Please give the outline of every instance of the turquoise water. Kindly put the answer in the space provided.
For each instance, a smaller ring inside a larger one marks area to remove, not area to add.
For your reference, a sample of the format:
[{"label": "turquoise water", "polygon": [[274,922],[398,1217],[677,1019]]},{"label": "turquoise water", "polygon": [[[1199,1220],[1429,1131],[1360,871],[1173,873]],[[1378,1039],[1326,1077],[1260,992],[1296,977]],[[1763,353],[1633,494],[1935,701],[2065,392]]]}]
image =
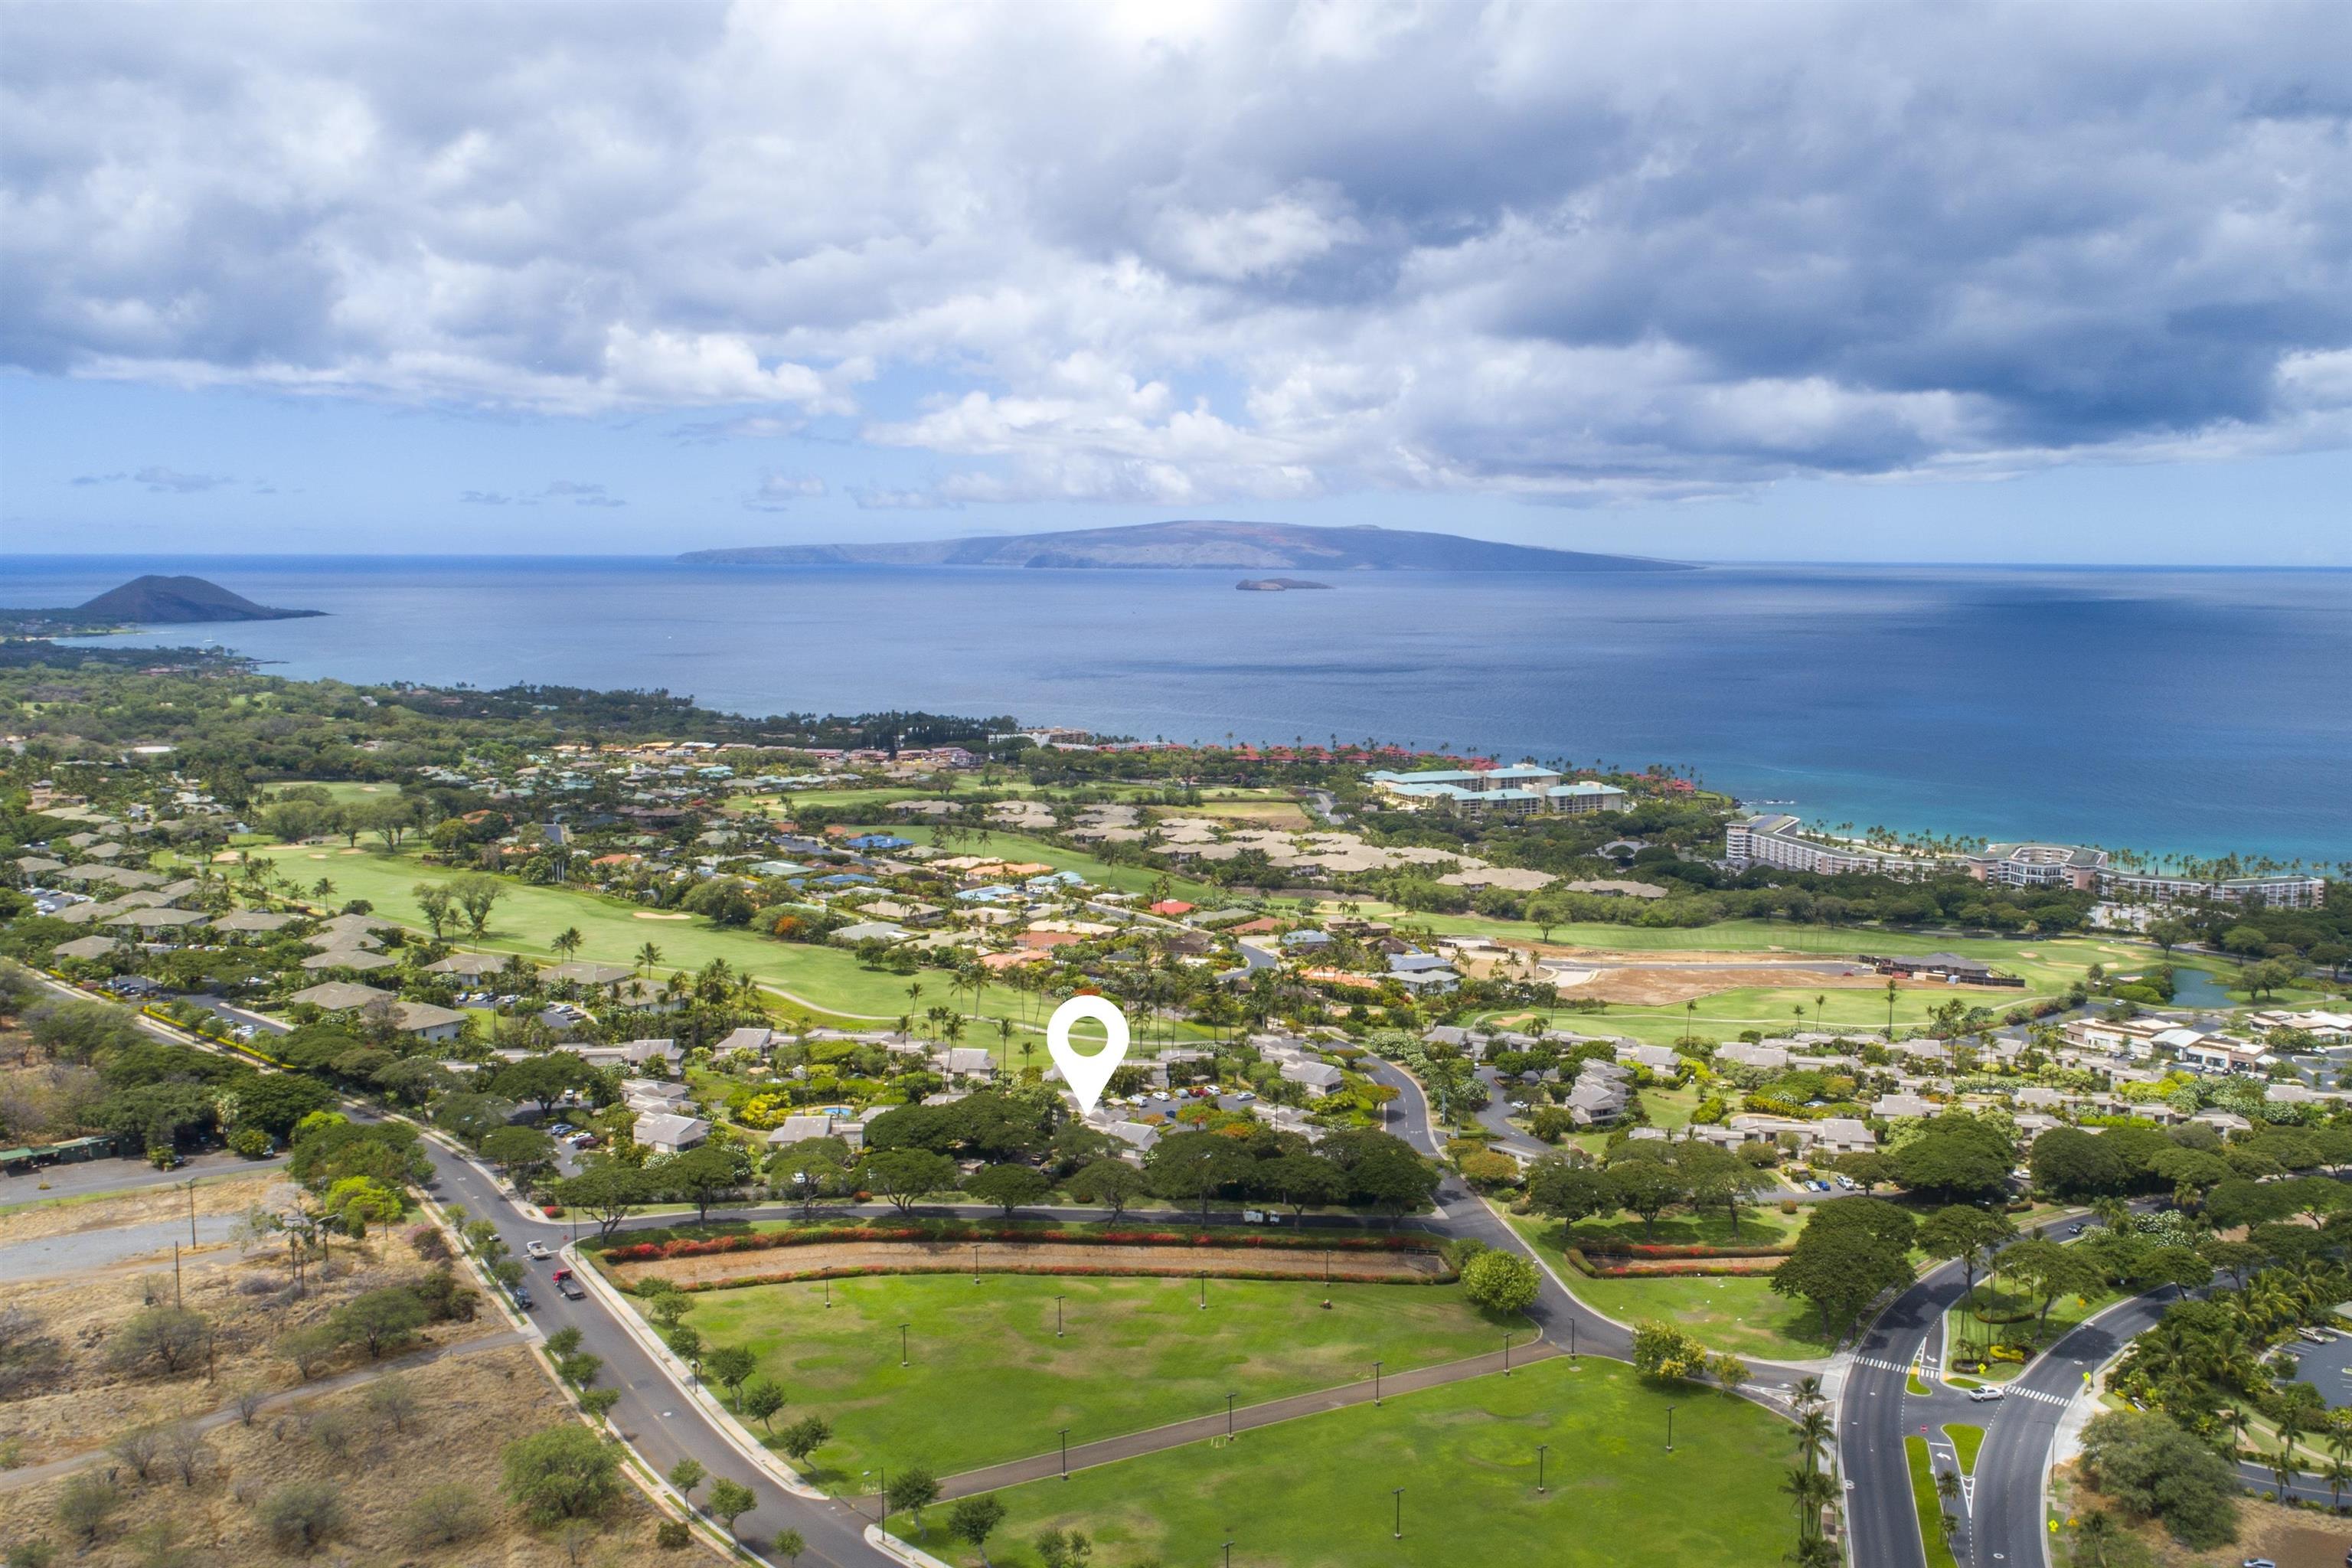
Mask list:
[{"label": "turquoise water", "polygon": [[1828,822],[2330,862],[2352,858],[2352,573],[1736,565],[1656,575],[1348,574],[1331,594],[1237,594],[1238,574],[688,567],[656,560],[16,558],[0,558],[0,602],[75,603],[142,571],[194,571],[261,602],[331,611],[329,618],[187,629],[121,639],[138,644],[217,640],[297,677],[660,688],[744,712],[925,709],[1185,740],[1385,739],[1548,759],[1693,765],[1708,784]]}]

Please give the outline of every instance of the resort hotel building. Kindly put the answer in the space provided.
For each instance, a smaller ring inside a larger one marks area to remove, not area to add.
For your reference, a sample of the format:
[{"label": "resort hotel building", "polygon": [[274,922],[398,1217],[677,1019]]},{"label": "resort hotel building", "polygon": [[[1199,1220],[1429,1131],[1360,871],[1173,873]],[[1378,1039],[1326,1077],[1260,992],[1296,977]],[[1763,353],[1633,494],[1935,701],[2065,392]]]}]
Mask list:
[{"label": "resort hotel building", "polygon": [[1594,780],[1566,781],[1562,773],[1528,762],[1507,766],[1464,770],[1433,770],[1411,773],[1376,771],[1368,775],[1368,782],[1383,794],[1392,805],[1412,809],[1433,805],[1481,813],[1580,815],[1631,808],[1625,791]]}]

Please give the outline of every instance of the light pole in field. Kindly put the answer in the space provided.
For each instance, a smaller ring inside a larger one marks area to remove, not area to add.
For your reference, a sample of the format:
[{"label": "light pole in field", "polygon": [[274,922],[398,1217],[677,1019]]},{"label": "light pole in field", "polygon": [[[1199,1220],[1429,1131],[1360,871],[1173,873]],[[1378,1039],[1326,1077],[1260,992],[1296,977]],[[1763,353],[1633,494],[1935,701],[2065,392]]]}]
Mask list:
[{"label": "light pole in field", "polygon": [[1538,1444],[1537,1449],[1538,1463],[1538,1495],[1544,1495],[1548,1490],[1545,1481],[1545,1459],[1549,1445],[1546,1444]]},{"label": "light pole in field", "polygon": [[1384,1363],[1381,1361],[1376,1360],[1373,1364],[1375,1374],[1375,1402],[1376,1407],[1381,1404],[1381,1369]]},{"label": "light pole in field", "polygon": [[1227,1436],[1229,1443],[1234,1438],[1234,1411],[1235,1394],[1229,1391],[1225,1396],[1227,1406],[1228,1427]]},{"label": "light pole in field", "polygon": [[1059,1428],[1061,1461],[1061,1479],[1066,1481],[1069,1479],[1067,1453],[1067,1438],[1068,1427]]},{"label": "light pole in field", "polygon": [[1056,1338],[1064,1337],[1064,1306],[1065,1297],[1057,1294],[1055,1299],[1056,1303]]},{"label": "light pole in field", "polygon": [[1665,1451],[1670,1454],[1673,1450],[1673,1416],[1675,1406],[1669,1405],[1665,1409],[1666,1422],[1666,1434]]},{"label": "light pole in field", "polygon": [[1402,1540],[1402,1500],[1404,1489],[1401,1487],[1392,1489],[1392,1496],[1394,1502],[1393,1539]]},{"label": "light pole in field", "polygon": [[903,1322],[900,1326],[901,1339],[901,1367],[909,1365],[908,1348],[908,1335],[910,1325]]}]

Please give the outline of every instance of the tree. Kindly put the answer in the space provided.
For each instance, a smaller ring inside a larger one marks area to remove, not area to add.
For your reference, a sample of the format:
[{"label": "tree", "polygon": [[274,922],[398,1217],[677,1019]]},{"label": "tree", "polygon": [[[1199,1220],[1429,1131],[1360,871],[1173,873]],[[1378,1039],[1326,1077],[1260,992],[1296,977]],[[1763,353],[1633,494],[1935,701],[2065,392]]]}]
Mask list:
[{"label": "tree", "polygon": [[396,1432],[404,1432],[406,1420],[415,1417],[421,1403],[415,1384],[405,1376],[393,1375],[381,1378],[368,1387],[363,1399],[371,1414],[392,1426]]},{"label": "tree", "polygon": [[1654,1239],[1654,1219],[1666,1208],[1684,1200],[1687,1192],[1681,1173],[1665,1161],[1644,1153],[1624,1159],[1608,1168],[1608,1175],[1622,1206],[1643,1219],[1645,1239]]},{"label": "tree", "polygon": [[1695,1377],[1706,1370],[1708,1355],[1702,1344],[1677,1325],[1657,1321],[1645,1321],[1635,1325],[1633,1346],[1633,1360],[1636,1369],[1648,1375],[1670,1380]]},{"label": "tree", "polygon": [[1979,1209],[1967,1205],[1953,1205],[1938,1210],[1916,1227],[1917,1245],[1931,1258],[1958,1261],[1964,1270],[1965,1300],[1974,1309],[1975,1273],[2000,1244],[2016,1234],[2014,1223],[2002,1211]]},{"label": "tree", "polygon": [[2127,1410],[2107,1412],[2095,1416],[2082,1429],[2082,1448],[2085,1469],[2100,1491],[2139,1516],[2158,1518],[2184,1543],[2201,1550],[2221,1544],[2235,1537],[2237,1479],[2229,1463],[2165,1415]]},{"label": "tree", "polygon": [[2029,1156],[2029,1168],[2036,1189],[2059,1198],[2085,1198],[2121,1193],[2127,1186],[2130,1175],[2119,1149],[2109,1139],[2073,1128],[2053,1128],[2036,1139]]},{"label": "tree", "polygon": [[772,1381],[763,1379],[749,1383],[737,1397],[740,1412],[761,1423],[763,1429],[769,1429],[772,1419],[786,1405],[786,1397],[782,1387]]},{"label": "tree", "polygon": [[1082,1204],[1108,1208],[1114,1222],[1122,1215],[1129,1203],[1148,1189],[1143,1174],[1125,1161],[1115,1157],[1104,1157],[1088,1163],[1067,1180],[1066,1186],[1072,1197]]},{"label": "tree", "polygon": [[419,882],[412,887],[411,893],[436,943],[442,939],[455,914],[453,896],[446,884]]},{"label": "tree", "polygon": [[856,1177],[861,1186],[884,1197],[902,1214],[908,1212],[917,1201],[929,1193],[953,1190],[958,1173],[954,1162],[944,1155],[912,1148],[895,1148],[868,1152],[856,1167]]},{"label": "tree", "polygon": [[620,1496],[617,1451],[585,1428],[567,1423],[523,1436],[508,1445],[502,1456],[504,1489],[510,1500],[536,1523],[550,1526],[565,1519],[590,1517],[602,1511]]},{"label": "tree", "polygon": [[1516,1252],[1489,1250],[1471,1259],[1461,1271],[1465,1296],[1473,1303],[1499,1314],[1522,1313],[1537,1300],[1540,1282],[1534,1264]]},{"label": "tree", "polygon": [[165,1375],[176,1375],[202,1356],[211,1331],[210,1321],[193,1310],[172,1306],[158,1306],[142,1310],[126,1321],[109,1343],[107,1360],[115,1370],[128,1373],[159,1368]]},{"label": "tree", "polygon": [[708,1473],[704,1466],[690,1457],[680,1458],[668,1473],[667,1480],[690,1504],[693,1491],[707,1479]]},{"label": "tree", "polygon": [[451,887],[451,893],[463,914],[469,932],[478,942],[486,934],[495,905],[505,897],[507,889],[499,879],[487,874],[477,873],[458,879]]},{"label": "tree", "polygon": [[536,1128],[516,1125],[499,1128],[484,1138],[479,1147],[483,1158],[499,1168],[520,1191],[527,1192],[538,1176],[554,1166],[557,1153],[553,1138]]},{"label": "tree", "polygon": [[1057,1528],[1042,1531],[1034,1540],[1034,1545],[1045,1568],[1086,1568],[1090,1561],[1093,1549],[1091,1540],[1082,1532],[1075,1530],[1066,1531]]},{"label": "tree", "polygon": [[426,1310],[414,1291],[403,1287],[387,1287],[362,1294],[334,1310],[326,1321],[342,1342],[361,1344],[373,1361],[404,1344],[426,1321]]},{"label": "tree", "polygon": [[567,961],[576,955],[585,940],[576,927],[568,927],[551,940],[551,950]]},{"label": "tree", "polygon": [[777,1153],[769,1163],[769,1174],[777,1184],[781,1194],[799,1201],[803,1219],[811,1217],[817,1199],[836,1194],[846,1173],[841,1161],[832,1151],[837,1141],[818,1138]]},{"label": "tree", "polygon": [[705,1373],[729,1391],[731,1399],[756,1370],[756,1357],[748,1347],[738,1345],[715,1347],[709,1352],[705,1361]]},{"label": "tree", "polygon": [[1706,1143],[1685,1143],[1677,1152],[1675,1163],[1683,1174],[1691,1204],[1701,1208],[1720,1204],[1727,1213],[1734,1240],[1738,1240],[1738,1211],[1755,1192],[1771,1184],[1764,1173],[1732,1152]]},{"label": "tree", "polygon": [[757,1496],[749,1486],[729,1478],[721,1478],[712,1481],[707,1510],[713,1516],[720,1520],[730,1534],[733,1535],[736,1519],[757,1506]]},{"label": "tree", "polygon": [[722,1144],[709,1142],[675,1156],[655,1173],[660,1184],[679,1200],[696,1205],[698,1224],[707,1224],[709,1208],[738,1189],[740,1182],[733,1154]]},{"label": "tree", "polygon": [[788,1529],[778,1533],[771,1542],[772,1552],[785,1558],[788,1563],[794,1563],[806,1550],[806,1542],[797,1531]]},{"label": "tree", "polygon": [[488,1526],[490,1517],[477,1492],[463,1484],[451,1482],[429,1486],[416,1495],[409,1510],[409,1534],[417,1545],[451,1544],[480,1535]]},{"label": "tree", "polygon": [[543,1116],[551,1113],[555,1105],[571,1092],[590,1083],[593,1072],[580,1057],[567,1051],[554,1051],[521,1058],[501,1068],[488,1079],[489,1091],[510,1100],[537,1102]]},{"label": "tree", "polygon": [[257,1509],[257,1518],[275,1542],[306,1555],[343,1531],[348,1516],[338,1488],[325,1481],[298,1481],[282,1485],[265,1496]]},{"label": "tree", "polygon": [[2027,1287],[2042,1299],[2037,1323],[2046,1329],[2048,1311],[2061,1295],[2087,1296],[2104,1282],[2096,1265],[2087,1257],[2044,1236],[2033,1236],[2004,1250],[2000,1260],[2003,1275]]},{"label": "tree", "polygon": [[1586,1218],[1612,1215],[1624,1205],[1617,1188],[1608,1173],[1599,1168],[1573,1163],[1563,1156],[1553,1154],[1538,1158],[1528,1173],[1528,1194],[1536,1209],[1572,1224]]},{"label": "tree", "polygon": [[1004,1505],[992,1494],[983,1493],[958,1500],[951,1509],[948,1523],[949,1531],[953,1538],[965,1542],[981,1553],[983,1563],[988,1563],[985,1541],[1002,1526],[1005,1513]]},{"label": "tree", "polygon": [[121,1489],[100,1471],[81,1470],[68,1477],[61,1489],[57,1507],[58,1523],[86,1544],[93,1543],[125,1500]]},{"label": "tree", "polygon": [[833,1434],[829,1424],[820,1415],[813,1414],[803,1417],[788,1427],[780,1443],[784,1452],[796,1462],[804,1461],[816,1449],[831,1439]]},{"label": "tree", "polygon": [[1953,1202],[1999,1198],[2006,1194],[2008,1176],[2014,1163],[2013,1140],[1990,1123],[1956,1113],[1938,1121],[1890,1155],[1897,1183],[1916,1194],[1934,1201]]},{"label": "tree", "polygon": [[1874,1152],[1858,1151],[1837,1156],[1832,1163],[1832,1168],[1861,1185],[1864,1195],[1869,1195],[1876,1185],[1893,1184],[1895,1175],[1894,1164],[1885,1155]]},{"label": "tree", "polygon": [[935,1475],[928,1466],[917,1463],[891,1471],[885,1500],[889,1508],[910,1514],[919,1531],[921,1528],[921,1510],[938,1500],[940,1489]]},{"label": "tree", "polygon": [[609,1238],[635,1210],[653,1201],[656,1184],[651,1172],[605,1160],[575,1176],[554,1184],[549,1194],[561,1205],[583,1210],[596,1220],[600,1237]]},{"label": "tree", "polygon": [[1040,1171],[1024,1164],[1003,1163],[984,1166],[967,1178],[962,1186],[968,1194],[1000,1207],[1009,1219],[1019,1206],[1039,1201],[1050,1189],[1051,1184]]},{"label": "tree", "polygon": [[1816,1309],[1823,1338],[1833,1342],[1842,1340],[1864,1310],[1884,1290],[1906,1284],[1913,1278],[1907,1257],[1915,1228],[1908,1214],[1890,1204],[1868,1197],[1845,1197],[1818,1205],[1789,1256],[1772,1274],[1770,1287],[1775,1293],[1809,1301]]}]

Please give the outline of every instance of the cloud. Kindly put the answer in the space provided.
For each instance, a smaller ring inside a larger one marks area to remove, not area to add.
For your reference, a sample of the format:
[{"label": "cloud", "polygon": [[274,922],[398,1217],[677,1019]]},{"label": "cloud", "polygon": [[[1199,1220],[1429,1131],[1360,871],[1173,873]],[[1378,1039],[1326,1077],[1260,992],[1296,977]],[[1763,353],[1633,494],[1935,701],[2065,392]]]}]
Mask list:
[{"label": "cloud", "polygon": [[767,511],[787,511],[793,501],[824,496],[828,489],[824,480],[814,476],[785,474],[772,470],[764,470],[757,489],[743,498],[743,505],[750,510]]},{"label": "cloud", "polygon": [[628,502],[609,493],[606,486],[601,483],[562,479],[554,479],[535,498],[554,500],[570,500],[576,507],[615,508],[625,506]]},{"label": "cloud", "polygon": [[458,500],[464,504],[500,507],[510,504],[512,498],[500,492],[468,489],[459,492]]},{"label": "cloud", "polygon": [[1302,3],[1030,8],[614,5],[572,17],[556,37],[530,5],[478,6],[462,39],[393,8],[228,9],[202,32],[153,28],[121,6],[37,8],[15,16],[0,107],[16,133],[0,181],[0,363],[43,373],[493,411],[673,413],[679,442],[825,436],[923,454],[935,478],[850,491],[861,507],[1116,500],[1183,506],[1388,489],[1487,493],[1564,504],[1738,493],[1794,476],[1983,478],[2068,463],[2199,460],[2352,445],[2352,92],[2331,65],[2352,53],[2352,8],[2328,3],[2117,10],[1807,4],[1689,11],[1606,6],[1338,6]]},{"label": "cloud", "polygon": [[[152,493],[194,494],[236,483],[234,476],[184,472],[160,466],[150,466],[134,470],[74,477],[70,482],[77,487],[126,482],[140,485]],[[257,485],[266,485],[266,481],[256,481]],[[265,489],[261,493],[275,493]]]}]

